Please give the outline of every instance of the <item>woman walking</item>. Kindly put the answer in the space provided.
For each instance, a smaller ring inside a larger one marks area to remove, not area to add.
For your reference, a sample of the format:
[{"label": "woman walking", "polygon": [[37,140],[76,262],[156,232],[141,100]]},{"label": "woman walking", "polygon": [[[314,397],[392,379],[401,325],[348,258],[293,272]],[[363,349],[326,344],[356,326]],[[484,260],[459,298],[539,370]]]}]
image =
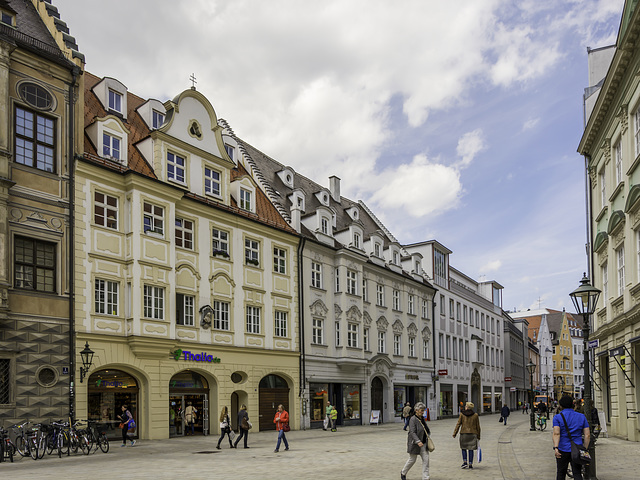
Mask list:
[{"label": "woman walking", "polygon": [[221,449],[220,445],[222,440],[223,440],[226,434],[228,437],[230,448],[235,448],[232,442],[231,435],[231,428],[230,419],[228,414],[228,410],[226,406],[224,406],[221,411],[220,418],[220,423],[221,435],[218,441],[216,448]]},{"label": "woman walking", "polygon": [[409,402],[406,402],[402,412],[402,416],[404,419],[404,426],[403,430],[405,430],[406,431],[409,424],[410,419],[413,414],[411,406]]},{"label": "woman walking", "polygon": [[133,438],[129,437],[128,432],[130,428],[133,429],[135,424],[133,417],[126,405],[122,405],[122,413],[120,416],[122,428],[122,442],[121,447],[125,447],[127,440],[130,440],[132,448],[136,442]]},{"label": "woman walking", "polygon": [[461,413],[453,433],[453,439],[460,430],[460,447],[462,450],[463,463],[461,468],[466,469],[473,469],[473,451],[478,449],[478,441],[480,440],[481,432],[478,414],[473,411],[474,405],[472,402],[467,402],[464,409]]},{"label": "woman walking", "polygon": [[409,458],[405,464],[400,474],[401,480],[406,480],[406,475],[416,462],[418,454],[422,459],[422,480],[429,480],[429,453],[427,449],[427,439],[430,434],[430,430],[426,423],[423,416],[426,405],[419,401],[414,407],[415,414],[410,418],[407,445],[407,451],[409,454]]},{"label": "woman walking", "polygon": [[248,432],[251,427],[247,411],[246,412],[247,407],[243,404],[238,414],[238,424],[239,434],[234,444],[234,448],[236,448],[241,439],[244,437],[244,449],[251,448],[247,446],[248,437]]},{"label": "woman walking", "polygon": [[289,415],[284,408],[282,404],[280,404],[274,418],[274,422],[276,425],[276,429],[278,432],[278,438],[276,447],[273,453],[278,453],[280,447],[281,441],[284,441],[285,451],[289,450],[289,446],[285,434],[284,426],[288,426],[289,420]]}]

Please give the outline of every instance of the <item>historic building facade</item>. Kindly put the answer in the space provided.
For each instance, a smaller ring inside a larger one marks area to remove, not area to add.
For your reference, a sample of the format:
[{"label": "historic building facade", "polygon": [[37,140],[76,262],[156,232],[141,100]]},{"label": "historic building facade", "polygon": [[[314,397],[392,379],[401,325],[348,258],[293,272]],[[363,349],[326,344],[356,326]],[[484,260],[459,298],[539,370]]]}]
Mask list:
[{"label": "historic building facade", "polygon": [[119,80],[85,74],[85,153],[77,164],[76,193],[76,321],[78,350],[88,342],[95,354],[91,371],[77,389],[78,415],[117,423],[116,414],[126,402],[135,417],[140,438],[163,438],[186,434],[182,412],[191,403],[197,410],[195,433],[219,433],[219,409],[228,406],[234,427],[239,406],[246,404],[255,429],[270,429],[277,405],[282,402],[290,413],[292,428],[300,426],[298,294],[298,237],[260,190],[237,156],[242,155],[232,138],[223,137],[215,111],[207,99],[192,87],[165,103],[132,95]]},{"label": "historic building facade", "polygon": [[6,425],[27,419],[33,422],[63,418],[70,413],[70,384],[73,380],[69,367],[72,360],[72,298],[70,294],[72,256],[70,230],[72,199],[69,194],[73,176],[72,162],[76,143],[74,119],[83,108],[76,103],[78,77],[81,72],[83,59],[55,8],[38,1],[1,0],[0,5],[0,339],[0,422]]}]

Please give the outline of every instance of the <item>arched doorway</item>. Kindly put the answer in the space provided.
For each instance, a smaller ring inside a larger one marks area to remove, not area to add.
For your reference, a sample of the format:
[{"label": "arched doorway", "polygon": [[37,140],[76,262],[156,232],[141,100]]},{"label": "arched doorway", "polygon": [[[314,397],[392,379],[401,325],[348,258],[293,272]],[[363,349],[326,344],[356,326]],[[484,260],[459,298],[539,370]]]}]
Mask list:
[{"label": "arched doorway", "polygon": [[117,428],[120,421],[119,416],[122,412],[121,407],[126,404],[138,427],[134,432],[137,437],[140,426],[140,417],[138,409],[138,399],[139,389],[137,380],[132,376],[124,371],[113,369],[105,369],[94,372],[88,379],[88,418],[105,423],[107,435],[111,439],[121,439],[121,430]]},{"label": "arched doorway", "polygon": [[378,377],[373,377],[371,384],[371,410],[380,410],[380,417],[379,422],[383,424],[384,416],[384,408],[383,394],[384,388],[382,380]]},{"label": "arched doorway", "polygon": [[289,386],[285,379],[277,375],[272,374],[263,377],[259,384],[259,425],[260,431],[267,430],[275,430],[275,425],[273,421],[278,405],[282,404],[289,413]]},{"label": "arched doorway", "polygon": [[185,419],[185,409],[191,404],[195,409],[194,434],[198,435],[200,434],[209,435],[209,386],[207,381],[203,376],[196,372],[191,370],[185,370],[174,375],[169,382],[169,434],[171,437],[176,436],[183,436],[191,434],[191,430],[187,427]]}]

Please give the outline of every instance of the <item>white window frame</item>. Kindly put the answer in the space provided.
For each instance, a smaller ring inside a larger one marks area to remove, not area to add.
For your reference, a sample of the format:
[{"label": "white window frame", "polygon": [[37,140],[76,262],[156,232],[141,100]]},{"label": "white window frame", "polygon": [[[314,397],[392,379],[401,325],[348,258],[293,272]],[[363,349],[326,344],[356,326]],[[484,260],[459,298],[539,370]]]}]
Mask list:
[{"label": "white window frame", "polygon": [[428,340],[424,339],[423,340],[423,358],[424,360],[428,360],[429,358],[429,344]]},{"label": "white window frame", "polygon": [[213,323],[212,328],[216,330],[229,331],[230,329],[230,304],[231,303],[217,300],[214,300],[213,305]]},{"label": "white window frame", "polygon": [[[164,236],[164,208],[156,205],[152,203],[144,201],[143,204],[143,232],[150,232],[157,233]],[[149,206],[151,211],[150,212],[146,211],[147,206]],[[150,226],[147,229],[147,223]]]},{"label": "white window frame", "polygon": [[[193,250],[194,242],[194,221],[177,217],[176,217],[174,222],[175,224],[175,243],[177,247],[179,247],[190,250]],[[190,229],[188,225],[191,225]],[[178,244],[180,241],[181,245]]]},{"label": "white window frame", "polygon": [[182,296],[182,312],[184,317],[180,319],[176,311],[176,325],[187,326],[194,326],[195,322],[195,297],[191,295],[187,295],[179,293],[176,294],[176,304],[177,306]]},{"label": "white window frame", "polygon": [[323,333],[324,325],[324,320],[319,318],[312,318],[312,343],[318,345],[323,345],[324,337]]},{"label": "white window frame", "polygon": [[625,267],[624,248],[624,244],[620,248],[616,249],[617,268],[618,286],[618,297],[624,293],[625,285]]},{"label": "white window frame", "polygon": [[398,311],[400,310],[400,294],[399,290],[394,289],[393,291],[392,304],[392,309]]},{"label": "white window frame", "polygon": [[608,297],[608,262],[604,262],[604,263],[601,268],[602,281],[602,285],[603,305],[607,305],[606,304]]},{"label": "white window frame", "polygon": [[361,247],[361,237],[359,233],[354,233],[354,238],[353,236],[354,244],[354,248],[358,248],[359,250]]},{"label": "white window frame", "polygon": [[[95,190],[94,195],[94,214],[93,218],[94,224],[107,228],[115,230],[118,230],[118,197],[109,195]],[[103,213],[99,215],[97,212],[98,207],[102,209]],[[102,219],[102,223],[96,221],[96,217],[100,217]],[[98,195],[102,196],[101,201],[96,198]],[[115,205],[111,204],[115,201]]]},{"label": "white window frame", "polygon": [[278,247],[273,247],[273,254],[274,272],[281,274],[286,274],[287,270],[287,254],[286,250]]},{"label": "white window frame", "polygon": [[157,129],[161,127],[164,124],[165,116],[163,113],[158,111],[154,109],[152,109],[152,127],[153,129]]},{"label": "white window frame", "polygon": [[378,331],[378,353],[385,353],[386,351],[386,332],[382,331]]},{"label": "white window frame", "polygon": [[251,334],[260,334],[261,328],[261,307],[248,305],[246,307],[246,318],[245,325],[246,333]]},{"label": "white window frame", "polygon": [[240,195],[239,193],[240,198],[239,207],[244,210],[249,211],[253,211],[253,201],[252,196],[253,192],[244,188],[240,188]]},{"label": "white window frame", "polygon": [[366,351],[370,351],[370,329],[368,328],[364,328],[363,331],[363,349]]},{"label": "white window frame", "polygon": [[340,282],[339,269],[337,266],[334,270],[335,276],[335,292],[338,293],[340,292]]},{"label": "white window frame", "polygon": [[[102,157],[112,158],[117,160],[121,160],[122,144],[122,138],[119,137],[111,133],[103,132],[102,143]],[[115,143],[115,142],[117,142],[117,149]]]},{"label": "white window frame", "polygon": [[402,339],[401,341],[402,336],[398,334],[394,334],[394,344],[393,349],[394,355],[402,355],[401,344]]},{"label": "white window frame", "polygon": [[621,138],[614,146],[614,154],[615,164],[616,186],[622,182],[623,175],[622,166],[623,159],[622,152],[622,143]]},{"label": "white window frame", "polygon": [[367,279],[363,277],[362,284],[362,297],[364,302],[369,302],[368,293],[367,283]]},{"label": "white window frame", "polygon": [[281,337],[285,338],[288,337],[288,316],[287,312],[275,310],[274,315],[274,337]]},{"label": "white window frame", "polygon": [[123,113],[122,107],[124,99],[122,94],[112,89],[108,89],[108,109],[116,112]]},{"label": "white window frame", "polygon": [[220,198],[221,194],[221,175],[218,171],[208,167],[205,167],[204,172],[204,176],[205,194]]},{"label": "white window frame", "polygon": [[347,269],[346,285],[347,289],[347,293],[353,295],[357,295],[357,272],[352,270]]},{"label": "white window frame", "polygon": [[186,184],[186,160],[184,156],[177,154],[173,152],[169,151],[167,154],[167,179],[181,184],[183,185]]},{"label": "white window frame", "polygon": [[327,218],[325,217],[321,217],[320,224],[321,222],[321,232],[326,235],[328,235],[328,227],[329,223]]},{"label": "white window frame", "polygon": [[379,306],[384,306],[384,286],[381,284],[376,284],[376,305]]},{"label": "white window frame", "polygon": [[94,287],[95,304],[94,302],[95,313],[104,315],[117,316],[118,314],[119,292],[119,284],[118,282],[96,278],[94,283],[95,289]]},{"label": "white window frame", "polygon": [[250,264],[258,267],[260,263],[260,243],[256,240],[245,238],[245,266]]},{"label": "white window frame", "polygon": [[603,208],[607,205],[606,182],[606,174],[605,167],[603,167],[603,168],[599,174],[600,186],[601,208]]},{"label": "white window frame", "polygon": [[335,322],[335,345],[336,347],[340,347],[341,345],[340,326],[340,322]]},{"label": "white window frame", "polygon": [[317,263],[312,261],[311,264],[311,286],[317,288],[322,289],[323,287],[322,263]]},{"label": "white window frame", "polygon": [[640,105],[634,113],[634,137],[635,155],[637,158],[640,153]]},{"label": "white window frame", "polygon": [[347,346],[353,348],[358,348],[358,325],[355,323],[347,323]]},{"label": "white window frame", "polygon": [[411,336],[409,337],[408,338],[408,356],[411,357],[415,357],[415,337]]},{"label": "white window frame", "polygon": [[414,315],[415,313],[415,299],[414,295],[410,294],[408,296],[408,309],[407,313],[411,315]]},{"label": "white window frame", "polygon": [[229,257],[229,234],[227,231],[221,230],[217,228],[212,228],[212,255],[215,255],[222,252],[223,256]]},{"label": "white window frame", "polygon": [[165,288],[152,285],[143,285],[143,314],[144,318],[149,318],[163,320],[164,318],[164,308]]},{"label": "white window frame", "polygon": [[429,317],[429,311],[428,300],[423,299],[422,302],[422,318],[424,319],[428,319]]}]

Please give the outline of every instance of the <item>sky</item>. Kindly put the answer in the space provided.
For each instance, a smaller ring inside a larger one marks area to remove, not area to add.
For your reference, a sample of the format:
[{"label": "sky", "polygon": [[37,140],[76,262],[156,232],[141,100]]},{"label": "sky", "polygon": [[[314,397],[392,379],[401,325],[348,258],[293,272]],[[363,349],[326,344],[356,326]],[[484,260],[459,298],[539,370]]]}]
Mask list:
[{"label": "sky", "polygon": [[402,0],[395,2],[376,0],[134,0],[53,0],[86,58],[86,69],[94,75],[116,77],[138,96],[166,101],[191,86],[189,75],[196,74],[196,88],[208,98],[220,118],[225,118],[238,136],[270,156],[328,188],[331,174],[341,177],[341,194],[365,202],[400,242],[406,244],[434,239],[453,251],[449,264],[478,281],[494,280],[502,284],[504,310],[536,308],[573,309],[568,294],[578,286],[587,265],[584,160],[576,152],[584,125],[582,95],[587,83],[587,49],[615,44],[624,0]]}]

